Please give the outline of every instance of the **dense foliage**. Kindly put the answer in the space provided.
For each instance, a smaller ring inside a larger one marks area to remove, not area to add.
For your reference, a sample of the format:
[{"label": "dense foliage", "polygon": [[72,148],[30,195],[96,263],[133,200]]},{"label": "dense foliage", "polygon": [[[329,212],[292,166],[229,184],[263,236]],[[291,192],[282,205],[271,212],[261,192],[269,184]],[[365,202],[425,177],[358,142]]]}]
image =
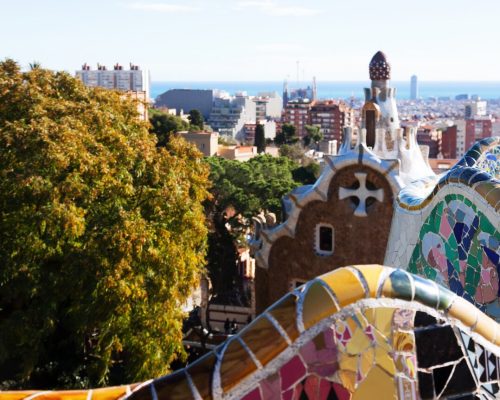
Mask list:
[{"label": "dense foliage", "polygon": [[150,132],[156,135],[158,139],[157,146],[166,146],[169,141],[171,135],[177,132],[181,131],[188,130],[189,124],[180,117],[179,116],[171,115],[161,110],[155,109],[149,109],[149,121],[151,125]]},{"label": "dense foliage", "polygon": [[199,110],[195,109],[189,111],[188,119],[190,124],[190,130],[193,131],[200,131],[204,129],[204,121],[203,116]]},{"label": "dense foliage", "polygon": [[280,146],[283,145],[290,145],[298,142],[299,140],[296,131],[296,127],[292,124],[284,123],[281,128],[280,132],[277,133],[274,140],[276,145]]},{"label": "dense foliage", "polygon": [[[211,189],[212,199],[207,205],[208,216],[210,223],[208,262],[208,269],[214,289],[215,295],[222,295],[233,290],[238,285],[235,265],[236,249],[238,245],[245,246],[244,236],[252,222],[251,218],[261,211],[274,212],[279,220],[281,212],[281,198],[303,182],[294,180],[294,173],[301,168],[289,158],[283,157],[273,157],[269,155],[260,155],[246,162],[242,162],[215,157],[211,157],[207,159],[210,165],[210,179],[213,184]],[[298,177],[304,176],[299,173]]]},{"label": "dense foliage", "polygon": [[165,147],[156,147],[156,137],[148,132],[148,124],[138,120],[135,105],[114,92],[88,88],[66,73],[55,73],[39,68],[23,73],[15,62],[8,60],[0,63],[0,380],[0,386],[46,387],[89,386],[137,381],[166,373],[170,362],[183,352],[181,340],[182,313],[180,306],[186,299],[203,268],[207,234],[202,205],[207,196],[208,167],[200,159],[200,153],[180,139],[172,137]]},{"label": "dense foliage", "polygon": [[321,131],[319,126],[315,125],[307,125],[306,124],[305,129],[307,133],[303,138],[303,142],[305,147],[309,147],[311,143],[315,144],[315,147],[317,147],[319,142],[324,139],[323,138],[323,134]]},{"label": "dense foliage", "polygon": [[265,152],[266,146],[266,142],[264,126],[262,124],[258,123],[256,125],[255,133],[254,144],[257,148],[257,152],[260,154]]}]

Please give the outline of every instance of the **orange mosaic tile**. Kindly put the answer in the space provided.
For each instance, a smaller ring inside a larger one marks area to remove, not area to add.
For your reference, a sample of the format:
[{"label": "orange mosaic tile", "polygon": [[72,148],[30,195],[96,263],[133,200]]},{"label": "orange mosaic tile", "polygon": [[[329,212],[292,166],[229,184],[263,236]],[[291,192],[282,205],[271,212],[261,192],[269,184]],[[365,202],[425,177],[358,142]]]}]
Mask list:
[{"label": "orange mosaic tile", "polygon": [[230,389],[235,386],[243,379],[251,373],[258,369],[248,352],[244,348],[237,340],[233,339],[228,344],[224,353],[220,368],[221,384],[222,389],[225,393]]},{"label": "orange mosaic tile", "polygon": [[199,359],[194,363],[188,366],[187,371],[197,390],[203,399],[212,400],[212,395],[211,380],[216,360],[215,354],[211,352]]},{"label": "orange mosaic tile", "polygon": [[298,297],[295,293],[289,293],[268,310],[268,313],[272,315],[278,322],[285,331],[290,339],[290,340],[295,341],[300,334],[297,327],[296,314],[296,309]]},{"label": "orange mosaic tile", "polygon": [[249,327],[242,332],[240,336],[245,343],[255,355],[261,364],[265,365],[287,347],[287,342],[265,316],[262,316],[253,321]]}]

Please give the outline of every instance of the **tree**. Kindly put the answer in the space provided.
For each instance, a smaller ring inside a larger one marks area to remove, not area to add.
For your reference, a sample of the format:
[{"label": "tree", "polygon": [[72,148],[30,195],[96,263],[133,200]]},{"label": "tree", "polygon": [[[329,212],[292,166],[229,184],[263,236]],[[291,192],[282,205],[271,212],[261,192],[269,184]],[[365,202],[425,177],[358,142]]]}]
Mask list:
[{"label": "tree", "polygon": [[297,143],[299,139],[296,135],[296,128],[293,124],[284,123],[281,128],[281,132],[277,134],[275,138],[275,142],[277,145],[292,144]]},{"label": "tree", "polygon": [[180,131],[187,130],[189,127],[188,123],[181,118],[177,116],[168,114],[160,110],[152,109],[148,111],[150,115],[149,120],[151,125],[150,132],[156,135],[158,140],[157,146],[162,147],[166,146],[172,134]]},{"label": "tree", "polygon": [[196,109],[192,109],[194,110],[190,110],[188,118],[190,122],[190,129],[196,131],[198,131],[203,130],[204,126],[204,120],[202,115],[200,111]]},{"label": "tree", "polygon": [[315,144],[315,145],[317,149],[318,144],[323,138],[323,134],[321,131],[319,126],[315,125],[307,125],[304,127],[307,133],[307,135],[303,138],[304,144],[305,147],[309,146],[311,142]]},{"label": "tree", "polygon": [[279,155],[282,157],[286,157],[298,164],[303,164],[307,162],[307,158],[305,155],[305,151],[303,147],[298,143],[294,143],[296,144],[288,145],[286,144],[281,146],[279,149]]},{"label": "tree", "polygon": [[202,203],[207,197],[208,170],[198,151],[181,139],[172,137],[164,148],[156,148],[156,137],[148,133],[148,124],[138,120],[135,104],[112,91],[88,88],[67,73],[56,73],[39,68],[23,73],[13,60],[0,61],[0,261],[0,384],[2,388],[16,386],[30,387],[93,386],[139,381],[166,373],[170,362],[183,353],[181,304],[187,299],[203,270],[207,235]]},{"label": "tree", "polygon": [[[207,158],[210,168],[210,178],[212,185],[210,191],[212,195],[211,200],[206,203],[207,217],[210,223],[208,261],[207,269],[216,295],[224,294],[231,290],[238,284],[235,265],[237,255],[236,250],[237,245],[246,245],[244,236],[250,226],[252,217],[256,215],[263,209],[274,213],[279,217],[281,213],[281,198],[299,185],[293,178],[293,171],[298,168],[297,164],[285,157],[273,157],[269,155],[261,155],[244,162],[214,157]],[[231,227],[228,232],[227,226]]]},{"label": "tree", "polygon": [[256,124],[255,135],[254,146],[258,147],[257,148],[257,152],[260,154],[265,152],[266,146],[265,134],[263,125],[259,123]]}]

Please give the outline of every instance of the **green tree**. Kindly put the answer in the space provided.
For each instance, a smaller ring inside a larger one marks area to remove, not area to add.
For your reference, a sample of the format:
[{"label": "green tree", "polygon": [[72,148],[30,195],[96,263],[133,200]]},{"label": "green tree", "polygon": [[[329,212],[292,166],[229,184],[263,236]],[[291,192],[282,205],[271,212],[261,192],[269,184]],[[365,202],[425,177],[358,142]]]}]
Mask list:
[{"label": "green tree", "polygon": [[[210,179],[213,183],[210,190],[212,195],[211,200],[207,202],[207,213],[210,224],[208,260],[207,268],[216,294],[225,293],[234,287],[237,281],[235,265],[236,259],[236,245],[246,245],[244,236],[251,223],[251,218],[256,215],[263,209],[275,213],[279,219],[281,212],[281,198],[300,184],[293,179],[293,171],[298,168],[297,164],[288,158],[282,157],[273,157],[269,155],[260,155],[246,162],[242,162],[215,157],[207,158],[210,168]],[[228,225],[232,240],[228,240]],[[226,245],[221,246],[222,239]]]},{"label": "green tree", "polygon": [[277,145],[292,144],[297,143],[299,139],[298,138],[296,134],[296,128],[293,124],[284,123],[281,128],[281,132],[278,133],[275,138],[275,142]]},{"label": "green tree", "polygon": [[198,131],[203,130],[204,126],[204,121],[203,116],[199,110],[195,109],[191,110],[190,110],[188,118],[190,123],[190,129],[196,131]]},{"label": "green tree", "polygon": [[207,234],[202,203],[207,197],[208,169],[199,152],[181,139],[173,137],[165,148],[156,148],[156,138],[148,132],[148,124],[138,120],[135,104],[112,91],[88,88],[67,73],[56,73],[39,68],[23,73],[13,60],[0,62],[0,295],[0,386],[46,387],[91,386],[139,381],[166,373],[170,362],[183,353],[181,305],[187,298],[203,270]]},{"label": "green tree", "polygon": [[305,155],[305,151],[303,147],[302,147],[300,143],[296,143],[290,145],[286,144],[281,146],[279,149],[279,155],[282,157],[286,157],[298,164],[306,164],[308,159]]},{"label": "green tree", "polygon": [[307,125],[304,127],[307,133],[307,135],[303,137],[304,146],[308,147],[311,143],[311,142],[315,144],[316,150],[318,145],[318,144],[323,138],[323,134],[321,131],[319,126],[315,125]]},{"label": "green tree", "polygon": [[181,118],[177,116],[168,114],[160,110],[150,109],[149,112],[149,121],[151,125],[150,132],[156,135],[158,140],[157,146],[161,147],[165,147],[169,140],[171,135],[177,132],[189,129],[189,124]]},{"label": "green tree", "polygon": [[255,135],[254,144],[257,148],[257,152],[260,154],[265,152],[266,146],[265,134],[263,125],[259,123],[256,124]]}]

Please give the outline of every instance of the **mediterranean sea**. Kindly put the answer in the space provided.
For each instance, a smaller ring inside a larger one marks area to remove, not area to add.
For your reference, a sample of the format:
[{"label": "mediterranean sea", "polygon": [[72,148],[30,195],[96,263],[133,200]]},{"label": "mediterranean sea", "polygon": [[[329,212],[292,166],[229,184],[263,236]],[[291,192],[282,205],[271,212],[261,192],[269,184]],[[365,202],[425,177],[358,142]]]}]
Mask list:
[{"label": "mediterranean sea", "polygon": [[[154,99],[159,95],[170,89],[219,89],[233,94],[237,92],[246,91],[248,95],[255,95],[260,92],[277,91],[281,97],[283,89],[283,82],[271,81],[227,81],[173,82],[151,82],[151,97]],[[485,81],[476,82],[428,81],[423,81],[418,83],[419,98],[425,99],[430,98],[442,98],[449,97],[453,99],[458,95],[465,94],[478,96],[483,99],[500,99],[500,81],[489,82]],[[363,88],[370,85],[370,81],[317,81],[317,87],[318,99],[335,99],[364,98]],[[391,81],[391,86],[397,89],[396,98],[401,99],[408,99],[410,95],[410,83],[401,81]],[[289,82],[289,90],[299,87],[307,87],[311,82],[296,83]]]}]

